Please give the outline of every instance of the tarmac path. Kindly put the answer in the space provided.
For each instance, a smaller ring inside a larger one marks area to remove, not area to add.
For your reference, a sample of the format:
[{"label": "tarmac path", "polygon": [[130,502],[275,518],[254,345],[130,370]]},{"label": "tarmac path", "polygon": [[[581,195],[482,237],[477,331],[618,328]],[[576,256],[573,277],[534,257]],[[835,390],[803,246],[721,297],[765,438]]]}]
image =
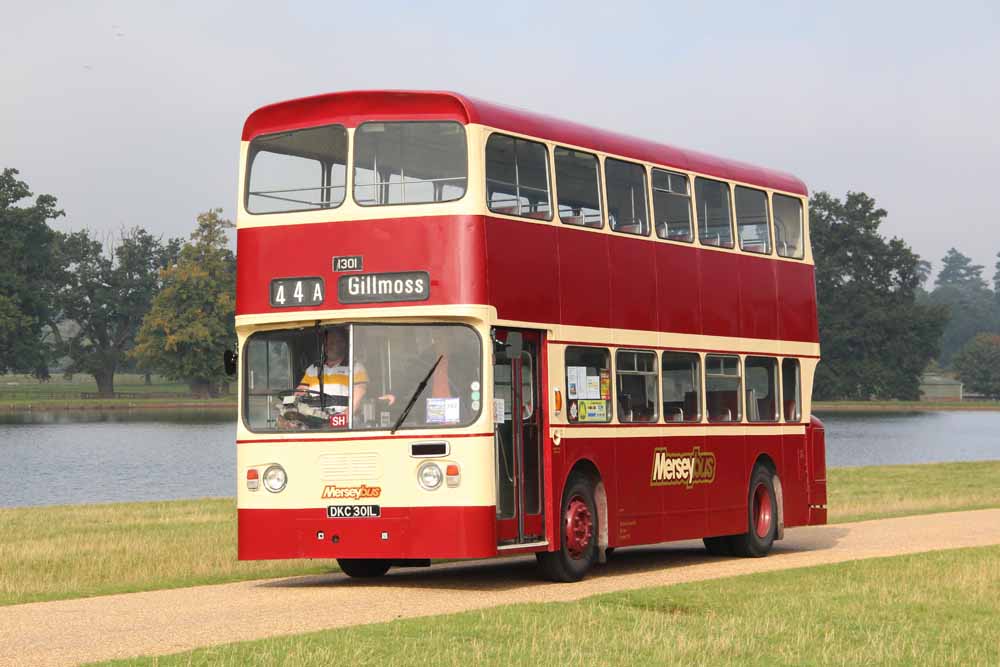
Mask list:
[{"label": "tarmac path", "polygon": [[823,526],[788,529],[769,557],[758,559],[718,558],[708,556],[699,542],[682,542],[617,551],[606,566],[597,567],[585,581],[573,584],[546,584],[538,579],[533,557],[443,564],[428,568],[395,570],[375,582],[351,580],[340,573],[314,576],[237,583],[0,607],[0,665],[70,665],[88,661],[179,652],[202,646],[413,617],[457,612],[514,603],[574,600],[596,594],[799,567],[952,548],[1000,544],[1000,508]]}]

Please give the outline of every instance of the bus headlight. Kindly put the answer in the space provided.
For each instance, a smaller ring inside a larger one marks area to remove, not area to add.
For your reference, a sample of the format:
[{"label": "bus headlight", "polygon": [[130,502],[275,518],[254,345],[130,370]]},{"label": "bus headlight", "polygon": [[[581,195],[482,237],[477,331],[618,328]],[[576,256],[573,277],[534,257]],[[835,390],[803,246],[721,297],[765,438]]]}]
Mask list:
[{"label": "bus headlight", "polygon": [[268,467],[263,474],[263,484],[267,490],[273,493],[281,492],[285,487],[287,483],[287,475],[284,469],[279,465],[275,464]]},{"label": "bus headlight", "polygon": [[431,491],[436,489],[441,486],[444,477],[440,467],[435,462],[426,462],[419,466],[417,473],[418,482],[423,489]]}]

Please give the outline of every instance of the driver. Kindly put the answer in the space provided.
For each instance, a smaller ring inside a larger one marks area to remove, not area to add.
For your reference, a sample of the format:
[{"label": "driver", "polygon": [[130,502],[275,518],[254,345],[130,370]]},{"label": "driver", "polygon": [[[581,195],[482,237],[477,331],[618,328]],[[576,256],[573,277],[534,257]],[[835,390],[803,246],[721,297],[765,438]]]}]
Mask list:
[{"label": "driver", "polygon": [[[346,412],[349,392],[348,378],[350,373],[347,357],[348,340],[346,331],[339,327],[328,330],[326,338],[326,359],[323,371],[322,394],[332,398],[331,407],[334,414]],[[355,362],[353,372],[353,411],[357,410],[367,391],[368,383],[368,375],[366,369],[360,362]],[[298,397],[308,393],[320,394],[319,366],[322,361],[307,368],[295,392]]]}]

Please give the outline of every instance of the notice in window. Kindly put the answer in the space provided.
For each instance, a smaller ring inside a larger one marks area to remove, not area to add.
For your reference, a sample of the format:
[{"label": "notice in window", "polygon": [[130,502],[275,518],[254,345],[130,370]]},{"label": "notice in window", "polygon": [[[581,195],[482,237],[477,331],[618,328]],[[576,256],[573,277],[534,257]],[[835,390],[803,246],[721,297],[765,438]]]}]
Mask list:
[{"label": "notice in window", "polygon": [[460,399],[456,397],[450,397],[446,398],[426,398],[426,424],[447,424],[458,423],[460,420]]},{"label": "notice in window", "polygon": [[577,405],[577,421],[582,422],[607,422],[607,402],[603,400],[580,400]]},{"label": "notice in window", "polygon": [[586,398],[585,394],[587,378],[586,367],[574,366],[567,366],[568,399]]}]

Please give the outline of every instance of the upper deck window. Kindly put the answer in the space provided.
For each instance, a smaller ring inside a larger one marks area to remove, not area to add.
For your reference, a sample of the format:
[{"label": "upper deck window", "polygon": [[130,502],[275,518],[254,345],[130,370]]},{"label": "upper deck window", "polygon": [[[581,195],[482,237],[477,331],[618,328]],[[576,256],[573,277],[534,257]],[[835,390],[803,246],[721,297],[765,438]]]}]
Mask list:
[{"label": "upper deck window", "polygon": [[695,190],[697,206],[697,213],[700,241],[704,245],[732,248],[734,244],[731,225],[730,202],[730,195],[728,183],[697,177],[695,181]]},{"label": "upper deck window", "polygon": [[552,220],[549,189],[548,154],[546,146],[540,143],[499,134],[492,134],[486,144],[486,172],[487,202],[491,211],[508,215]]},{"label": "upper deck window", "polygon": [[646,179],[645,168],[640,165],[609,158],[605,160],[605,173],[608,202],[608,214],[611,228],[616,231],[645,236],[649,235],[646,195]]},{"label": "upper deck window", "polygon": [[338,207],[345,199],[348,137],[345,128],[339,124],[257,137],[250,143],[245,205],[247,211],[254,214],[311,210]]},{"label": "upper deck window", "polygon": [[691,208],[688,178],[682,174],[653,169],[652,174],[653,200],[656,232],[659,237],[676,241],[691,242],[693,238],[691,222]]},{"label": "upper deck window", "polygon": [[361,206],[372,206],[445,202],[460,199],[466,193],[468,172],[465,128],[457,122],[368,122],[359,126],[355,132],[354,181],[354,199]]},{"label": "upper deck window", "polygon": [[740,186],[736,186],[735,193],[736,217],[741,249],[748,252],[764,254],[770,254],[770,241],[769,224],[766,195],[763,191]]},{"label": "upper deck window", "polygon": [[773,204],[775,224],[775,244],[779,256],[800,259],[804,257],[802,202],[799,199],[783,195],[775,194],[773,198]]},{"label": "upper deck window", "polygon": [[556,181],[558,193],[559,216],[563,223],[598,228],[603,226],[601,203],[599,166],[597,157],[592,154],[565,148],[557,147],[555,152]]}]

